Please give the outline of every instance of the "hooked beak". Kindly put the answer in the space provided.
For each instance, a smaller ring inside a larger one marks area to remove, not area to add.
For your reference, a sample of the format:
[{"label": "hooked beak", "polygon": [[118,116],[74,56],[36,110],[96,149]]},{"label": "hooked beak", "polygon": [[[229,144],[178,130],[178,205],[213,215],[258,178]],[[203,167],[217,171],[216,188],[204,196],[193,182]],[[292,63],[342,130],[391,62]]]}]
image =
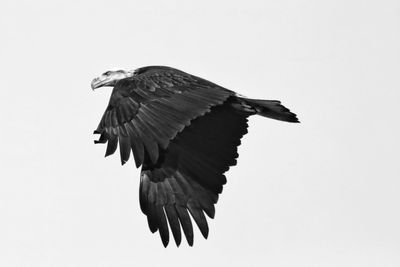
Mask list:
[{"label": "hooked beak", "polygon": [[108,79],[101,79],[100,77],[96,77],[98,78],[93,79],[91,83],[91,87],[93,91],[94,90],[105,85],[108,81]]}]

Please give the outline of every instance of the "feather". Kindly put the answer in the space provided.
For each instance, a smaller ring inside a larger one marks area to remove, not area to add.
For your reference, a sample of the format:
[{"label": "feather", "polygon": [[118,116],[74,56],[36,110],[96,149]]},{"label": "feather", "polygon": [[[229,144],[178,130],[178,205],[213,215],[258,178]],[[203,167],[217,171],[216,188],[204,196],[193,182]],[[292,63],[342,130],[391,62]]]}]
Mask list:
[{"label": "feather", "polygon": [[138,135],[134,129],[134,127],[132,123],[128,123],[126,124],[128,133],[130,137],[130,140],[132,151],[133,152],[135,161],[136,167],[138,167],[143,163],[144,157],[144,150],[143,145]]},{"label": "feather", "polygon": [[123,119],[119,118],[118,119],[119,113],[117,113],[116,109],[112,109],[110,113],[111,113],[110,116],[111,122],[110,126],[112,126],[114,128],[118,126],[120,121],[121,123]]},{"label": "feather", "polygon": [[111,127],[112,125],[112,119],[111,117],[112,113],[111,111],[107,111],[105,114],[104,125],[106,127]]},{"label": "feather", "polygon": [[127,101],[126,103],[129,108],[130,113],[135,114],[139,108],[139,103],[138,103],[131,97],[127,97]]},{"label": "feather", "polygon": [[151,186],[149,179],[149,178],[146,173],[147,172],[142,172],[140,180],[139,194],[140,206],[143,213],[146,214],[148,213],[148,198],[147,198],[150,186]]},{"label": "feather", "polygon": [[201,207],[196,206],[196,204],[192,202],[194,201],[189,201],[187,206],[191,214],[199,228],[204,238],[207,238],[208,236],[209,230],[207,222],[205,217],[203,213],[200,208]]},{"label": "feather", "polygon": [[157,216],[159,221],[158,223],[160,236],[162,240],[164,247],[165,247],[168,245],[169,241],[169,232],[167,222],[164,211],[162,205],[156,205]]},{"label": "feather", "polygon": [[122,136],[127,137],[128,135],[127,130],[125,125],[127,124],[124,124],[126,123],[122,124],[117,127],[119,137],[120,136]]},{"label": "feather", "polygon": [[181,113],[180,110],[177,109],[176,104],[177,103],[172,103],[166,99],[158,99],[157,104],[157,106],[163,114],[171,116],[175,122],[180,124],[184,124],[185,120],[187,120],[184,113]]},{"label": "feather", "polygon": [[107,147],[105,157],[106,157],[112,154],[116,151],[118,142],[117,136],[113,136],[108,140]]},{"label": "feather", "polygon": [[164,181],[165,177],[160,177],[158,182],[154,185],[157,187],[157,195],[156,204],[163,205],[167,204],[167,196],[165,187],[165,183]]},{"label": "feather", "polygon": [[[100,137],[99,139],[94,141],[95,144],[102,143],[106,143],[108,139],[107,138],[105,134],[106,133],[101,133]],[[96,134],[98,134],[97,132]]]},{"label": "feather", "polygon": [[[206,198],[201,200],[201,206],[202,208],[209,218],[214,218],[215,216],[215,208],[212,202],[211,201],[207,201],[208,198]],[[216,200],[215,203],[217,202]]]},{"label": "feather", "polygon": [[119,136],[119,143],[120,153],[121,163],[122,165],[126,163],[129,160],[131,148],[130,140],[128,136]]},{"label": "feather", "polygon": [[149,206],[148,204],[148,209],[147,216],[149,228],[152,233],[155,233],[158,229],[158,225],[159,221],[157,212],[156,208],[154,204],[150,204]]},{"label": "feather", "polygon": [[190,246],[193,246],[193,229],[192,225],[188,212],[185,207],[179,205],[175,205],[176,210],[178,214],[179,219],[186,237],[187,241]]},{"label": "feather", "polygon": [[120,122],[123,123],[127,122],[134,116],[136,112],[130,104],[129,98],[125,98],[124,101],[124,103],[119,106],[117,110],[117,113],[119,113],[121,118]]},{"label": "feather", "polygon": [[157,162],[158,156],[159,156],[157,143],[147,134],[148,130],[144,125],[137,120],[133,120],[132,123],[137,132],[145,147],[149,155],[151,160],[154,164]]},{"label": "feather", "polygon": [[[176,121],[171,117],[164,113],[166,112],[166,111],[153,102],[147,105],[143,105],[142,108],[143,112],[147,114],[153,118],[157,123],[158,126],[158,124],[163,125],[162,130],[164,131],[168,130],[168,134],[165,135],[169,136],[173,136],[175,132],[174,129],[176,129],[175,125]],[[168,129],[171,128],[173,129]]]},{"label": "feather", "polygon": [[168,144],[169,138],[169,137],[164,135],[159,129],[156,125],[160,125],[160,123],[157,123],[153,117],[149,114],[145,112],[141,112],[138,116],[138,119],[140,119],[142,123],[146,125],[146,126],[149,130],[149,132],[156,141],[164,148],[166,148]]},{"label": "feather", "polygon": [[175,240],[177,246],[179,246],[181,242],[181,231],[179,222],[178,215],[175,209],[172,205],[165,205],[164,208],[167,215],[168,221]]}]

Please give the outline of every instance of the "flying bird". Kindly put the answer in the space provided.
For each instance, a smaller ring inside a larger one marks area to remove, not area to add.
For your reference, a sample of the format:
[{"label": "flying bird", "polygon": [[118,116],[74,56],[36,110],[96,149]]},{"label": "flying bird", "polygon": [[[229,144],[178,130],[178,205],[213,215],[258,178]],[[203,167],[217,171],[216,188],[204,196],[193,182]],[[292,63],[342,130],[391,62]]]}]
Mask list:
[{"label": "flying bird", "polygon": [[243,135],[247,134],[248,116],[259,115],[269,118],[289,122],[299,122],[295,114],[275,100],[260,100],[247,98],[209,81],[170,67],[162,66],[149,66],[130,71],[118,70],[106,72],[91,82],[92,89],[108,86],[114,87],[107,107],[95,132],[101,136],[94,143],[107,143],[105,157],[113,154],[117,149],[118,144],[122,164],[127,162],[132,151],[136,167],[141,169],[139,194],[141,211],[146,215],[151,233],[158,231],[164,246],[168,245],[171,231],[177,246],[181,244],[182,230],[189,245],[193,246],[193,233],[192,218],[197,225],[204,238],[208,237],[209,230],[205,214],[210,218],[214,218],[217,199],[227,181],[224,174],[229,168],[237,163],[237,148]]}]

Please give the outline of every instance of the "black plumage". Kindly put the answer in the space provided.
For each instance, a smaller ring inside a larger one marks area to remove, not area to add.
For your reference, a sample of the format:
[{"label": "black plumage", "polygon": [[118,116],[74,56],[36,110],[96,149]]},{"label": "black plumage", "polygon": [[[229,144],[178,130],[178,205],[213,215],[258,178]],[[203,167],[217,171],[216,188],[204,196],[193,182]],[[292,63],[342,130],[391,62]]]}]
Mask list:
[{"label": "black plumage", "polygon": [[267,100],[257,100],[240,97],[234,92],[203,79],[169,67],[153,66],[141,68],[133,72],[118,71],[105,73],[102,77],[94,80],[92,84],[93,89],[103,86],[114,86],[108,106],[95,133],[101,136],[95,143],[107,143],[106,156],[113,154],[119,145],[121,164],[128,162],[132,150],[136,166],[142,166],[140,181],[140,208],[147,216],[149,227],[152,232],[159,231],[164,246],[168,245],[170,228],[177,246],[181,243],[182,229],[189,245],[193,245],[193,227],[191,217],[206,239],[209,231],[205,214],[212,219],[215,214],[215,205],[226,181],[224,173],[235,164],[238,156],[237,150],[242,136],[247,133],[247,117],[256,114],[275,119],[292,122],[298,122],[297,117],[277,101]]}]

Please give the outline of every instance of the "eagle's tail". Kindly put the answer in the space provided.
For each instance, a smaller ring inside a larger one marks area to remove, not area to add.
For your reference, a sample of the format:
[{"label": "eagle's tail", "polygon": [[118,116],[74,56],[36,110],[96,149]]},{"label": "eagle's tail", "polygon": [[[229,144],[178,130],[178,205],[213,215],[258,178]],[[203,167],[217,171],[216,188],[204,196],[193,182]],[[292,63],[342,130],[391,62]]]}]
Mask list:
[{"label": "eagle's tail", "polygon": [[291,113],[289,109],[282,105],[280,101],[274,100],[262,100],[245,98],[241,97],[237,97],[237,98],[242,109],[246,111],[266,117],[282,121],[298,123],[299,121],[295,113]]}]

